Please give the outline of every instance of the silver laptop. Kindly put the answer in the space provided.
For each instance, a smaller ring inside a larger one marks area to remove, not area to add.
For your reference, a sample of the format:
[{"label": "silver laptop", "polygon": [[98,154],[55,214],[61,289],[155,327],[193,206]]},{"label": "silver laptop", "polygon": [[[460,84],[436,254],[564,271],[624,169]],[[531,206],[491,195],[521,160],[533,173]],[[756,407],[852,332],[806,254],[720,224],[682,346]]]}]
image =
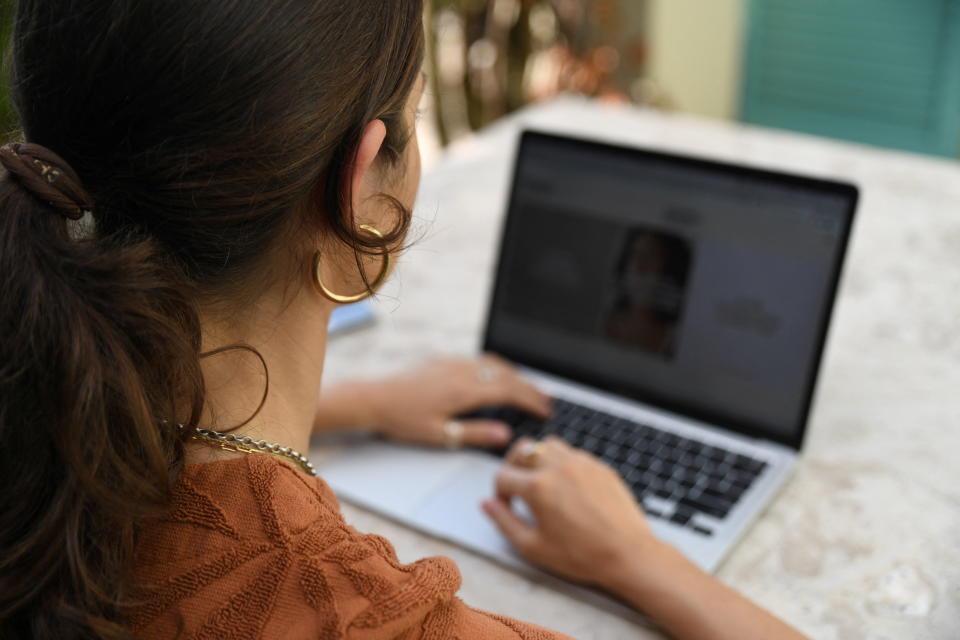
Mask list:
[{"label": "silver laptop", "polygon": [[[508,421],[518,437],[554,434],[603,458],[620,472],[647,513],[655,534],[679,548],[704,570],[713,571],[787,479],[802,446],[819,366],[858,198],[855,186],[534,132],[522,134],[483,347],[519,364],[528,379],[555,398],[555,415],[545,422],[508,408],[483,408],[479,413]],[[446,452],[365,440],[345,448],[321,465],[320,473],[342,498],[525,571],[532,571],[483,514],[478,503],[492,495],[500,457],[485,451]],[[583,597],[626,614],[626,609],[599,593],[566,585]]]}]

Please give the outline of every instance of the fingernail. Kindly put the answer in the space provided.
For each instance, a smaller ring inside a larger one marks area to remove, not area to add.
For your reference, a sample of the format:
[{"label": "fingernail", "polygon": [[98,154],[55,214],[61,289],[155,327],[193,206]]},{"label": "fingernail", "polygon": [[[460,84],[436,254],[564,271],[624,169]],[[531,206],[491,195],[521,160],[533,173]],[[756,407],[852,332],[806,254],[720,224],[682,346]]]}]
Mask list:
[{"label": "fingernail", "polygon": [[492,444],[501,444],[509,441],[511,434],[510,430],[504,426],[496,426],[490,428],[489,437]]}]

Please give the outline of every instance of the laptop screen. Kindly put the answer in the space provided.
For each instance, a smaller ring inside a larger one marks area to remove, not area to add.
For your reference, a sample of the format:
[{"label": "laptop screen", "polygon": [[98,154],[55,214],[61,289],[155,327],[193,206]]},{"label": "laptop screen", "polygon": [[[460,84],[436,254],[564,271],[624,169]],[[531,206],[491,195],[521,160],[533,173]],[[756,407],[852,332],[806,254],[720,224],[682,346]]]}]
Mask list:
[{"label": "laptop screen", "polygon": [[846,185],[528,132],[521,142],[484,348],[527,365],[751,435],[800,448],[857,197],[856,188]]}]

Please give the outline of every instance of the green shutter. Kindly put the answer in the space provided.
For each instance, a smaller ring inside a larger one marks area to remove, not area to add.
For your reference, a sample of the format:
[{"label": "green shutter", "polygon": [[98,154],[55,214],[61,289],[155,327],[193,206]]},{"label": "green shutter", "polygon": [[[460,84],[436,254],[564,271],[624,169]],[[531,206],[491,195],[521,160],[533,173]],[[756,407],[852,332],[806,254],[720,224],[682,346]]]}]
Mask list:
[{"label": "green shutter", "polygon": [[920,152],[957,157],[960,150],[960,0],[751,0],[749,19],[746,80],[742,116],[746,122]]}]

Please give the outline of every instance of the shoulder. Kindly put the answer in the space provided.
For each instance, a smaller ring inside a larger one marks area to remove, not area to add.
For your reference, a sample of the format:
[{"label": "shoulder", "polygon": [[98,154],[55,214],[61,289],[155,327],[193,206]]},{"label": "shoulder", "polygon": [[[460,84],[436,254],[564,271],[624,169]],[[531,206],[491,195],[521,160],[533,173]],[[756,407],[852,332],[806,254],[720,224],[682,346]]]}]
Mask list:
[{"label": "shoulder", "polygon": [[379,536],[362,534],[345,524],[332,491],[321,479],[308,477],[272,457],[252,456],[187,467],[178,484],[172,508],[165,518],[144,529],[138,541],[136,575],[144,590],[145,602],[130,618],[131,627],[142,637],[171,637],[181,623],[188,632],[220,638],[278,637],[292,626],[301,627],[305,637],[339,638],[350,629],[402,630],[421,611],[453,598],[461,582],[457,568],[448,558],[429,558],[406,566],[399,563],[390,542]]},{"label": "shoulder", "polygon": [[469,609],[454,596],[460,586],[460,573],[450,558],[432,557],[409,564],[400,563],[391,544],[381,536],[359,533],[344,522],[335,496],[323,479],[311,478],[270,457],[255,456],[188,467],[179,482],[172,510],[166,518],[144,529],[138,541],[136,574],[143,591],[142,603],[128,619],[138,638],[173,638],[181,629],[187,637],[233,638],[410,638],[486,637],[531,640],[556,637],[521,632],[532,627]]}]

